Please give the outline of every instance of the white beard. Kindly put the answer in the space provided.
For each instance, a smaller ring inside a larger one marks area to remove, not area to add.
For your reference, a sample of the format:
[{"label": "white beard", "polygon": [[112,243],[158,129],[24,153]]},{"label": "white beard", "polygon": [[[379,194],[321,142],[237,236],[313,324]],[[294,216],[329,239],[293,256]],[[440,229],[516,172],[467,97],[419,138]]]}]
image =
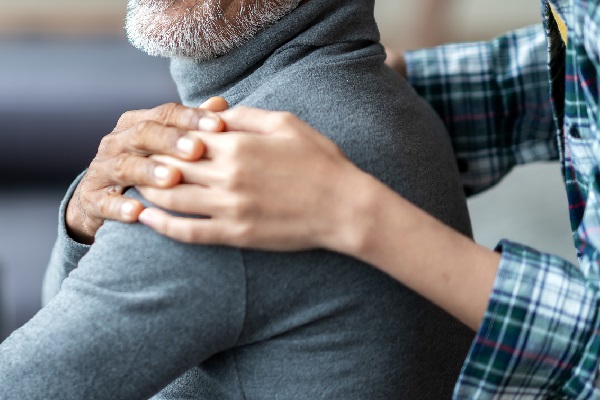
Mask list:
[{"label": "white beard", "polygon": [[281,18],[298,6],[301,0],[241,0],[240,8],[231,16],[226,16],[220,4],[220,0],[197,0],[193,6],[184,7],[181,0],[128,0],[128,10],[126,20],[126,32],[131,43],[139,49],[153,56],[172,57],[184,57],[200,60],[208,60],[222,55],[239,46],[258,32]]}]

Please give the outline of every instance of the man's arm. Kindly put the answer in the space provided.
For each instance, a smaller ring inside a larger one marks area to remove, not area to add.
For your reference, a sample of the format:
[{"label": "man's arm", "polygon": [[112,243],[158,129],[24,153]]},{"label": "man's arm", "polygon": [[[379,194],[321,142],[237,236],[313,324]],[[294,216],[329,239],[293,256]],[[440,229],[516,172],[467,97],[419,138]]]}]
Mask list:
[{"label": "man's arm", "polygon": [[428,101],[441,117],[449,131],[460,169],[464,187],[468,195],[483,191],[496,183],[516,165],[536,161],[557,159],[556,127],[551,108],[547,60],[547,40],[541,25],[510,32],[488,42],[453,44],[405,53],[407,77],[418,93]]},{"label": "man's arm", "polygon": [[96,232],[107,218],[124,222],[135,222],[143,207],[142,203],[122,195],[127,187],[141,184],[157,187],[169,187],[179,182],[179,172],[148,158],[148,154],[168,154],[189,160],[198,159],[202,154],[204,148],[198,140],[187,134],[187,130],[195,130],[204,127],[220,130],[223,124],[216,115],[207,111],[219,111],[228,108],[227,102],[218,96],[206,101],[198,110],[175,104],[165,104],[150,110],[137,110],[124,113],[113,131],[102,140],[97,154],[89,168],[76,179],[69,189],[61,204],[58,223],[58,234],[45,275],[42,292],[42,301],[44,305],[57,294],[63,281],[87,252]]},{"label": "man's arm", "polygon": [[84,172],[72,183],[62,201],[59,209],[58,226],[58,235],[52,250],[48,266],[47,266],[42,286],[42,305],[45,306],[59,291],[64,280],[66,279],[70,272],[74,270],[81,259],[89,250],[89,245],[80,243],[71,238],[67,231],[66,221],[65,218],[67,206],[72,197],[75,190],[79,184],[85,172]]},{"label": "man's arm", "polygon": [[245,278],[239,250],[216,247],[204,247],[181,244],[160,236],[139,224],[125,224],[109,222],[98,231],[95,244],[63,283],[61,290],[32,320],[11,335],[0,347],[0,399],[137,399],[148,398],[191,367],[235,342],[241,328],[245,306]]}]

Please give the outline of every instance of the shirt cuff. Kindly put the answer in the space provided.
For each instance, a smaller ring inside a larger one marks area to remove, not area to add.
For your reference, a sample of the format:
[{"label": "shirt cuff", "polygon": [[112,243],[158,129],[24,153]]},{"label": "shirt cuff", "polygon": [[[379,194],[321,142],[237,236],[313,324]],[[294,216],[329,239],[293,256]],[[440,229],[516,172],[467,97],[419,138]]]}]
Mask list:
[{"label": "shirt cuff", "polygon": [[496,250],[503,254],[487,311],[465,362],[455,392],[455,399],[495,398],[493,394],[516,398],[542,398],[551,397],[586,398],[600,394],[594,387],[600,347],[598,319],[598,288],[585,279],[579,268],[558,257],[538,252],[525,246],[503,241]]}]

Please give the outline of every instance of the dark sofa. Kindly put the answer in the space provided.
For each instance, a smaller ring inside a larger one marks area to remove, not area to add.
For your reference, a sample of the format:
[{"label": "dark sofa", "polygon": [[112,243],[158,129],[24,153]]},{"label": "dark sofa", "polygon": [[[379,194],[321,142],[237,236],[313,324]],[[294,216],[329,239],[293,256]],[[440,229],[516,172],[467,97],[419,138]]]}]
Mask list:
[{"label": "dark sofa", "polygon": [[151,107],[170,101],[177,101],[178,97],[168,71],[168,60],[149,57],[130,46],[124,38],[47,38],[33,37],[0,37],[0,306],[0,341],[35,314],[40,306],[40,288],[42,276],[56,233],[58,205],[70,181],[87,166],[95,154],[100,139],[111,131],[123,111]]}]

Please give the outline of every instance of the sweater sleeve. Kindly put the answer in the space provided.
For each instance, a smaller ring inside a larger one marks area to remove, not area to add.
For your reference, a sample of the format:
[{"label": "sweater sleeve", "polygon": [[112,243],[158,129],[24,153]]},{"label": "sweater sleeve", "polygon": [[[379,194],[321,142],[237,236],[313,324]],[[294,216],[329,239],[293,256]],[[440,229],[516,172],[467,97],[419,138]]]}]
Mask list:
[{"label": "sweater sleeve", "polygon": [[[179,243],[159,235],[141,224],[126,224],[108,221],[98,231],[95,242],[64,281],[58,294],[24,326],[16,331],[0,345],[0,399],[147,399],[183,373],[212,355],[232,346],[241,332],[245,310],[245,275],[240,251],[232,248],[200,246]],[[59,265],[65,271],[73,265]]]},{"label": "sweater sleeve", "polygon": [[76,242],[68,235],[66,225],[66,214],[67,206],[72,197],[74,192],[86,171],[79,175],[69,188],[60,205],[58,219],[58,235],[53,248],[43,281],[42,292],[42,302],[44,306],[58,293],[63,282],[72,270],[74,270],[81,259],[89,250],[90,246]]}]

